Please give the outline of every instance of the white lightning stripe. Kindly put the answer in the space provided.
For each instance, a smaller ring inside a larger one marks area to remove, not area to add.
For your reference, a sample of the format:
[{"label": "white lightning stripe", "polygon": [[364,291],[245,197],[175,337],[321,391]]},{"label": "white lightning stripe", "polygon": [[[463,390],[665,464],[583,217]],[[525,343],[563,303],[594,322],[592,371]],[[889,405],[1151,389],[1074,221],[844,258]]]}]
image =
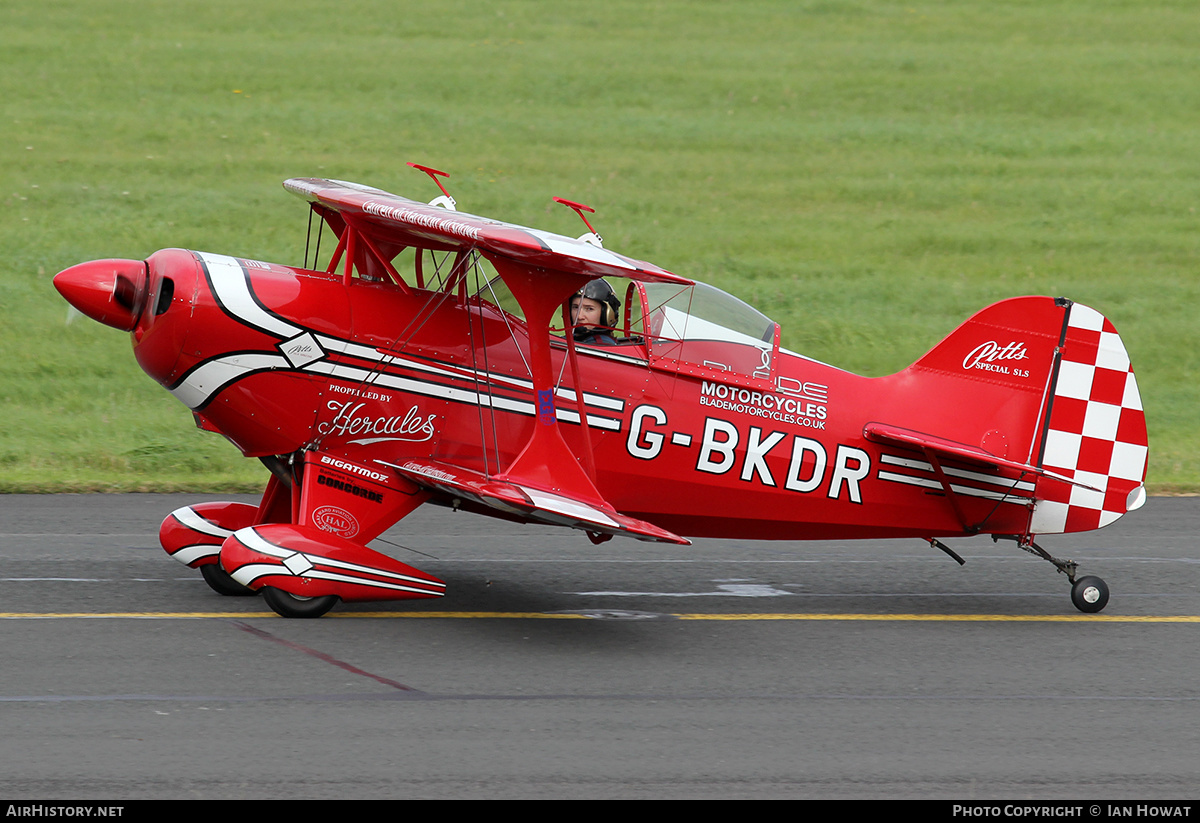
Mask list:
[{"label": "white lightning stripe", "polygon": [[[489,395],[469,390],[452,388],[388,374],[379,373],[371,384],[376,386],[392,388],[409,393],[442,398],[528,415],[534,415],[537,407],[531,402]],[[320,361],[305,367],[305,371],[314,371],[353,382],[362,382],[367,374],[376,374],[363,369]],[[614,431],[620,431],[621,424],[619,420],[588,415],[588,424],[597,428]],[[579,423],[579,414],[574,410],[556,407],[556,417],[567,422]]]},{"label": "white lightning stripe", "polygon": [[[299,554],[314,566],[323,566],[353,572],[377,575],[397,580],[444,588],[446,584],[365,565],[345,562],[280,546],[261,536],[251,527],[237,531],[235,538],[254,551],[283,560]],[[280,566],[274,573],[292,573],[286,566]],[[299,576],[310,577],[319,576],[309,569]],[[361,582],[365,582],[352,578],[345,578]]]},{"label": "white lightning stripe", "polygon": [[[607,347],[586,346],[577,348],[577,352],[590,356],[603,358],[636,365],[645,366],[648,362],[646,358],[614,353],[611,349],[624,347]],[[554,339],[552,347],[565,351],[566,345]]]},{"label": "white lightning stripe", "polygon": [[[1018,504],[1025,504],[1031,498],[1015,494],[1005,494],[994,491],[950,484],[951,490],[959,494]],[[942,488],[941,484],[935,480],[880,471],[878,475],[879,479],[927,488],[938,489]]]},{"label": "white lightning stripe", "polygon": [[[1013,481],[975,472],[947,467],[943,467],[943,472],[948,475],[1001,487],[1006,489],[1011,488],[1032,492],[1035,487],[1035,483],[1024,481]],[[927,462],[906,458],[899,457],[884,453],[881,457],[882,462],[915,470],[933,472],[932,465]]]},{"label": "white lightning stripe", "polygon": [[253,326],[288,339],[305,330],[287,322],[265,310],[253,297],[240,261],[232,257],[203,252],[198,253],[208,270],[216,295],[224,307],[237,317]]},{"label": "white lightning stripe", "polygon": [[[318,361],[305,366],[301,371],[318,373],[352,382],[364,382],[373,375],[372,385],[396,389],[408,393],[441,398],[532,416],[537,412],[532,402],[488,395],[468,390],[454,388],[325,361]],[[213,393],[233,381],[254,372],[275,369],[291,369],[291,365],[280,355],[262,354],[239,354],[211,360],[189,374],[183,382],[171,391],[174,396],[190,408],[198,408],[210,399]],[[588,415],[588,424],[603,430],[620,431],[620,421],[609,418]],[[579,423],[577,411],[556,407],[556,415],[565,422]]]},{"label": "white lightning stripe", "polygon": [[[208,267],[216,295],[226,309],[236,317],[251,326],[289,339],[307,330],[291,324],[265,311],[252,295],[244,269],[238,260],[228,256],[199,252]],[[381,353],[375,348],[317,334],[313,334],[323,349],[378,362],[388,363],[397,362],[410,368],[450,377],[459,376],[450,371],[418,362]]]},{"label": "white lightning stripe", "polygon": [[290,363],[283,357],[276,354],[256,353],[232,355],[209,361],[189,373],[185,380],[170,392],[191,409],[195,409],[202,405],[218,390],[229,383],[253,372],[274,369],[290,369]]},{"label": "white lightning stripe", "polygon": [[[608,409],[620,412],[624,410],[624,401],[617,398],[605,397],[584,392],[583,396],[585,404]],[[567,388],[560,388],[555,391],[557,396],[561,397],[573,403],[576,402],[576,392]]]},{"label": "white lightning stripe", "polygon": [[311,364],[303,370],[322,373],[350,381],[361,382],[369,375],[375,375],[371,385],[393,388],[411,393],[434,397],[438,397],[532,415],[536,410],[532,402],[521,401],[500,397],[491,397],[471,391],[438,385],[388,374],[373,372],[359,368],[329,363],[323,361]]},{"label": "white lightning stripe", "polygon": [[[415,360],[381,352],[375,348],[321,335],[315,335],[318,342],[326,351],[332,351],[366,360],[379,362],[385,365],[395,365],[445,377],[467,380],[475,379],[483,374],[469,370],[457,371]],[[505,381],[505,377],[497,376],[496,381]],[[519,381],[508,380],[515,383]]]},{"label": "white lightning stripe", "polygon": [[[334,560],[323,556],[306,553],[301,554],[316,567],[326,567],[343,571],[382,576],[394,580],[444,588],[444,583],[430,581],[410,575],[385,570],[375,567],[359,564],[355,564]],[[316,576],[311,568],[302,575],[307,577]],[[324,574],[332,574],[327,570]]]},{"label": "white lightning stripe", "polygon": [[[370,347],[315,334],[318,343],[327,351],[333,351],[360,358],[449,378],[473,382],[479,380],[494,383],[500,383],[529,390],[533,389],[532,381],[493,373],[466,369],[455,369],[438,366],[392,354],[387,354]],[[584,392],[583,396],[585,404],[620,412],[624,410],[624,400]],[[555,394],[571,402],[576,401],[576,392],[567,388],[558,388]]]},{"label": "white lightning stripe", "polygon": [[[232,257],[203,252],[198,252],[208,268],[216,295],[227,310],[236,317],[251,326],[289,339],[308,330],[285,321],[268,312],[254,299],[241,262]],[[456,376],[453,372],[418,362],[381,353],[375,348],[317,334],[313,334],[323,349],[385,363],[397,362],[414,369],[449,376]]]},{"label": "white lightning stripe", "polygon": [[[621,425],[621,421],[608,418],[599,417],[588,415],[587,417],[588,425],[595,428],[612,431],[620,431]],[[556,408],[556,417],[561,421],[578,424],[580,420],[578,413],[573,410],[561,408]]]},{"label": "white lightning stripe", "polygon": [[[204,252],[198,252],[208,267],[216,292],[222,303],[234,316],[255,327],[265,329],[288,339],[309,330],[291,324],[265,311],[253,297],[242,265],[236,258]],[[323,349],[389,365],[394,364],[412,369],[442,376],[467,380],[479,379],[532,388],[531,381],[467,369],[453,370],[415,360],[381,352],[376,348],[318,334],[313,334]],[[587,404],[622,411],[625,403],[616,399],[585,393],[584,398]],[[576,395],[569,390],[563,389],[571,399]]]},{"label": "white lightning stripe", "polygon": [[211,556],[219,556],[220,544],[196,544],[183,547],[169,555],[173,558],[186,565],[189,565],[196,560]]},{"label": "white lightning stripe", "polygon": [[252,527],[247,527],[235,532],[236,539],[249,548],[266,555],[283,559],[297,553],[293,550],[284,549],[260,536]]},{"label": "white lightning stripe", "polygon": [[[442,592],[412,585],[365,579],[331,573],[325,573],[313,570],[303,576],[333,582],[339,582],[390,590],[411,592],[434,596],[443,596]],[[278,576],[282,574],[292,574],[284,566],[271,564],[247,564],[230,575],[239,583],[249,587],[260,579],[266,577]]]},{"label": "white lightning stripe", "polygon": [[223,538],[233,534],[232,530],[223,528],[197,514],[191,506],[184,506],[171,513],[178,521],[191,530],[200,533]]},{"label": "white lightning stripe", "polygon": [[[439,585],[429,581],[399,577],[398,580],[413,581],[409,584],[372,579],[368,579],[316,569],[305,572],[302,576],[308,578],[339,582],[392,590],[416,592],[441,596],[442,592],[435,590]],[[379,569],[368,569],[373,574],[384,574]],[[285,567],[277,567],[276,575],[281,571],[287,571]],[[431,588],[425,588],[425,584]],[[415,583],[424,585],[413,585]]]},{"label": "white lightning stripe", "polygon": [[[208,269],[216,296],[230,313],[250,326],[290,339],[309,330],[291,324],[267,312],[254,298],[242,263],[234,257],[197,251]],[[172,392],[191,409],[205,404],[215,390],[251,371],[291,366],[275,355],[244,354],[224,357],[205,363]],[[472,382],[478,380],[532,389],[532,381],[468,369],[453,369],[381,352],[376,348],[314,333],[315,339],[324,350],[448,378]],[[423,383],[369,370],[315,363],[307,366],[302,370],[321,372],[357,382],[368,382],[430,396],[438,396],[528,414],[536,413],[534,405],[526,402],[487,398],[476,392],[448,389],[439,392],[415,388]],[[625,404],[623,400],[584,392],[585,405],[622,412]],[[620,430],[619,422],[614,429],[611,420],[588,417],[589,424],[612,430]],[[575,403],[575,391],[560,388],[555,394]],[[258,357],[271,358],[266,361],[257,361]],[[575,414],[572,422],[579,422]]]},{"label": "white lightning stripe", "polygon": [[276,564],[247,564],[230,573],[232,578],[244,586],[249,586],[261,577],[272,575],[278,575],[282,573],[291,573],[284,566]]}]

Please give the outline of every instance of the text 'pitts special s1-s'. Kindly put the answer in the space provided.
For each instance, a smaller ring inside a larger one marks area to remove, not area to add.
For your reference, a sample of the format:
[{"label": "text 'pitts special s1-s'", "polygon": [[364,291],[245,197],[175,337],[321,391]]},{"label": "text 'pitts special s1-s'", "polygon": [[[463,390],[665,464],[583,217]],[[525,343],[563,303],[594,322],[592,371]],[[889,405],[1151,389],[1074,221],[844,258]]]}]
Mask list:
[{"label": "text 'pitts special s1-s'", "polygon": [[[443,582],[368,547],[368,543],[426,501],[516,521],[557,524],[585,531],[595,543],[617,536],[686,544],[685,536],[774,539],[921,538],[963,562],[940,538],[983,534],[1010,539],[1068,574],[1077,608],[1097,612],[1108,602],[1107,585],[1043,551],[1034,536],[1102,528],[1143,503],[1148,450],[1144,415],[1130,360],[1112,324],[1097,311],[1063,298],[1018,297],[982,309],[913,365],[890,377],[862,378],[781,348],[778,324],[726,293],[605,249],[594,231],[573,239],[459,212],[446,192],[428,205],[364,186],[318,178],[285,182],[335,234],[338,242],[325,271],[202,252],[163,249],[145,261],[100,259],[58,273],[54,285],[72,305],[99,322],[130,332],[140,366],[192,410],[200,428],[220,433],[271,470],[260,505],[206,502],[173,511],[159,530],[163,547],[224,595],[262,592],[275,612],[289,617],[318,617],[337,602],[441,597]],[[573,295],[596,295],[604,320],[595,328],[572,320]],[[583,216],[587,206],[559,200]]]}]

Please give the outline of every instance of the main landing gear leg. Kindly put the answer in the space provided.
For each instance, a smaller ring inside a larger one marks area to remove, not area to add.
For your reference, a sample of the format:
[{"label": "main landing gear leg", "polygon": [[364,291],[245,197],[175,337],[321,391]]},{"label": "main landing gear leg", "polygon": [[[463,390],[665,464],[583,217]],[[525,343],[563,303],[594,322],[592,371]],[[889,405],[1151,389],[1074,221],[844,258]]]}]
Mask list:
[{"label": "main landing gear leg", "polygon": [[[1104,609],[1109,599],[1109,589],[1104,580],[1097,576],[1076,577],[1078,564],[1074,561],[1055,558],[1035,543],[1031,537],[1015,538],[1019,547],[1052,563],[1061,573],[1065,573],[1072,585],[1071,598],[1076,608],[1085,613],[1097,613]],[[999,536],[993,536],[996,540]]]}]

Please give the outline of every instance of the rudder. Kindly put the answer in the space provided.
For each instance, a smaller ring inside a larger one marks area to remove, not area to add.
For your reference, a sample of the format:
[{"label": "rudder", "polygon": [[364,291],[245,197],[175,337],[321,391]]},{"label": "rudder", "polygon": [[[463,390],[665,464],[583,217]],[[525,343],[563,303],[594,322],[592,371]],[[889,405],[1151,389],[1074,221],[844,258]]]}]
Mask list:
[{"label": "rudder", "polygon": [[1030,532],[1036,534],[1087,531],[1108,525],[1127,512],[1140,507],[1145,500],[1144,482],[1148,457],[1148,442],[1144,412],[1136,380],[1125,346],[1111,321],[1092,308],[1069,301],[1054,377],[1046,406],[1047,421],[1043,428],[1037,465],[1075,481],[1070,485],[1045,476],[1037,482],[1037,503],[1031,519]]}]

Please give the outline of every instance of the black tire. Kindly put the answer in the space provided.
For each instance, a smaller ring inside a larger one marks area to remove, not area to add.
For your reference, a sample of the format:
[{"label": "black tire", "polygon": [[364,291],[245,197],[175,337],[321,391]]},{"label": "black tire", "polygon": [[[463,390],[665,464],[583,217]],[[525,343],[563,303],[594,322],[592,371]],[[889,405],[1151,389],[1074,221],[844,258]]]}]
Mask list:
[{"label": "black tire", "polygon": [[262,595],[269,606],[280,616],[288,618],[315,618],[320,617],[329,611],[339,601],[339,597],[331,595],[309,598],[303,598],[273,587],[264,586],[261,590]]},{"label": "black tire", "polygon": [[1107,585],[1101,578],[1094,576],[1087,576],[1077,580],[1072,587],[1071,598],[1076,608],[1085,613],[1096,613],[1101,611],[1106,605],[1109,599],[1109,590]]},{"label": "black tire", "polygon": [[205,581],[212,590],[223,596],[256,596],[257,592],[242,585],[235,580],[216,563],[201,566],[200,570]]}]

